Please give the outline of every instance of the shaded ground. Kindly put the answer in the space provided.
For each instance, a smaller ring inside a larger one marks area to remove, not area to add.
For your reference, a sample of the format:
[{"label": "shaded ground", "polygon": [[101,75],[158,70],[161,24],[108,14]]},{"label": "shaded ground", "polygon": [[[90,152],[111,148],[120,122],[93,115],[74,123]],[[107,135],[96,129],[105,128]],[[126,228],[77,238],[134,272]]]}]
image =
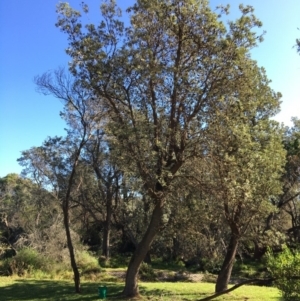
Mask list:
[{"label": "shaded ground", "polygon": [[[38,280],[18,279],[8,286],[0,287],[0,301],[26,301],[37,300],[42,301],[47,300],[60,301],[67,300],[86,301],[97,300],[98,290],[98,285],[94,283],[83,283],[82,288],[83,294],[78,295],[74,293],[74,286],[72,283],[65,281],[43,280]],[[107,284],[109,290],[111,295],[118,293],[122,291],[123,286],[120,282],[120,284]]]},{"label": "shaded ground", "polygon": [[[98,289],[99,283],[92,282],[82,284],[82,294],[75,294],[72,282],[65,281],[47,280],[15,279],[8,280],[0,276],[0,301],[44,301],[48,300],[57,301],[86,301],[99,300],[98,293]],[[165,282],[159,282],[155,283],[140,283],[140,291],[143,297],[141,300],[164,301],[194,301],[212,294],[214,290],[214,285],[205,283],[195,283],[179,282],[175,283]],[[280,301],[281,299],[278,290],[273,288],[251,287],[249,286],[216,299],[216,301],[243,301],[247,300],[256,301]],[[124,284],[120,283],[105,283],[108,293],[107,300],[118,301],[124,300],[118,294],[122,291]]]},{"label": "shaded ground", "polygon": [[[164,270],[155,270],[156,278],[157,281],[162,282],[171,282],[182,281],[193,282],[198,283],[196,282],[201,282],[203,279],[207,281],[205,278],[204,274],[195,273],[183,272],[175,272]],[[107,273],[121,281],[124,281],[125,279],[126,272],[124,271],[108,271]]]}]

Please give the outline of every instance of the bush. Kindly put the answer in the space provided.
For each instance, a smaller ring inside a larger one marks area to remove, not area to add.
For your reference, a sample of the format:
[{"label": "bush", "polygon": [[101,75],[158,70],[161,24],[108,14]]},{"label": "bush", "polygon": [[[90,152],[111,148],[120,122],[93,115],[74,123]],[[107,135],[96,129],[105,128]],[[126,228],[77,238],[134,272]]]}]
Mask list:
[{"label": "bush", "polygon": [[264,278],[266,275],[267,269],[266,271],[266,266],[265,262],[258,261],[251,259],[246,259],[242,261],[238,259],[233,268],[233,274],[235,277],[250,278]]},{"label": "bush", "polygon": [[47,262],[43,256],[33,249],[28,248],[24,248],[17,253],[16,256],[4,260],[2,265],[1,267],[2,273],[9,275],[15,275],[24,276],[25,274],[29,274],[33,272],[33,271],[42,270],[47,270]]},{"label": "bush", "polygon": [[154,270],[151,265],[149,265],[146,263],[142,263],[139,271],[139,275],[141,279],[141,280],[146,281],[157,281],[157,276],[154,271]]},{"label": "bush", "polygon": [[276,278],[275,282],[274,282],[277,287],[282,293],[283,298],[288,301],[293,300],[300,300],[300,283],[299,279],[292,279],[296,277],[300,277],[300,252],[296,251],[292,252],[289,248],[285,246],[280,254],[276,256],[269,250],[266,255],[267,261],[267,268],[270,273],[272,277]]},{"label": "bush", "polygon": [[98,260],[100,265],[100,266],[110,268],[126,268],[128,265],[130,260],[130,256],[120,255],[116,255],[113,257],[111,257],[108,259],[103,256],[100,256]]},{"label": "bush", "polygon": [[101,267],[99,266],[98,259],[91,255],[89,252],[85,251],[81,251],[76,254],[77,265],[80,270],[82,275],[95,274],[97,274],[101,272]]},{"label": "bush", "polygon": [[221,265],[222,263],[216,260],[212,260],[205,258],[201,258],[199,261],[199,270],[208,273],[217,274],[219,273],[221,269]]}]

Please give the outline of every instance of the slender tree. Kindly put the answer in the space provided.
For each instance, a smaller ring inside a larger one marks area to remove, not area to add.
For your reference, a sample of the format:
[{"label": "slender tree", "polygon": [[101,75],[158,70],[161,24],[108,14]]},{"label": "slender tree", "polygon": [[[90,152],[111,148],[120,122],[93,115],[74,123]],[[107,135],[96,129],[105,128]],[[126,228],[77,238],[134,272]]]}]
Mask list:
[{"label": "slender tree", "polygon": [[112,224],[112,217],[114,212],[118,206],[119,200],[121,172],[115,163],[113,158],[110,154],[109,150],[109,146],[105,140],[103,131],[98,130],[89,140],[85,148],[84,156],[84,160],[93,170],[98,182],[98,189],[100,196],[101,207],[105,206],[105,211],[103,225],[103,239],[102,250],[103,256],[108,260],[110,256],[110,239]]},{"label": "slender tree", "polygon": [[61,201],[61,205],[63,212],[67,243],[70,255],[70,260],[74,275],[75,291],[80,294],[80,276],[76,262],[74,249],[71,236],[69,211],[73,193],[80,188],[81,182],[75,187],[76,172],[83,149],[92,133],[100,127],[101,123],[101,115],[99,110],[94,110],[91,104],[93,101],[92,95],[70,76],[66,75],[63,69],[58,69],[53,74],[49,72],[35,78],[35,81],[40,92],[46,95],[50,94],[64,102],[64,110],[61,114],[69,126],[67,139],[63,139],[59,137],[50,138],[44,142],[43,146],[32,148],[31,150],[22,152],[22,157],[18,160],[25,167],[29,167],[29,171],[43,179],[44,185],[50,186],[57,199]]}]

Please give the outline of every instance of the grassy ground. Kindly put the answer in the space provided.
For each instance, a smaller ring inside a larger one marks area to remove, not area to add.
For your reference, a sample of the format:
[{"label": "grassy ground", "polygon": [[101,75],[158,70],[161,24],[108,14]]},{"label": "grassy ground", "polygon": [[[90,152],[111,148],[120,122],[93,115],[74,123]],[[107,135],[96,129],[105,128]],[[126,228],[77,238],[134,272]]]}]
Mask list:
[{"label": "grassy ground", "polygon": [[[74,294],[73,284],[71,281],[55,280],[37,280],[17,278],[0,277],[0,300],[7,301],[36,301],[51,300],[56,301],[69,300],[84,301],[99,300],[98,295],[98,287],[99,283],[91,282],[86,282],[82,283],[82,294],[78,295]],[[142,300],[167,301],[172,301],[187,300],[194,301],[210,295],[214,292],[214,284],[208,283],[169,283],[158,282],[154,283],[140,283],[140,291],[142,295]],[[279,290],[270,287],[244,286],[229,294],[214,299],[218,301],[224,300],[225,301],[281,301]],[[116,295],[121,292],[123,287],[123,283],[105,283],[108,293],[107,300],[123,300]]]}]

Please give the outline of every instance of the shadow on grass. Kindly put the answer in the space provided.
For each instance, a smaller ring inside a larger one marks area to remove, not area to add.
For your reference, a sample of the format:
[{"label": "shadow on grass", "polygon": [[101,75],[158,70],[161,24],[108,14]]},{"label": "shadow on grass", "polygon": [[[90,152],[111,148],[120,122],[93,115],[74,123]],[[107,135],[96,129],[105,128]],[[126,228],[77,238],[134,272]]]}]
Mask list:
[{"label": "shadow on grass", "polygon": [[[0,287],[0,300],[6,301],[39,300],[48,300],[59,301],[68,300],[85,301],[98,300],[98,283],[84,283],[81,285],[82,289],[82,294],[75,294],[74,289],[74,285],[70,282],[50,280],[25,280],[17,280],[12,284],[4,287]],[[112,296],[112,299],[116,299],[114,297],[122,291],[124,285],[122,284],[112,283],[114,284],[105,284],[107,287],[109,292],[108,297]]]},{"label": "shadow on grass", "polygon": [[[15,281],[14,283],[4,287],[0,287],[0,301],[42,301],[46,300],[61,301],[65,300],[74,301],[84,301],[99,300],[98,293],[98,286],[102,285],[104,284],[90,283],[83,283],[81,286],[82,290],[82,294],[75,294],[74,289],[74,284],[66,281],[46,280],[31,280],[24,279]],[[149,300],[161,300],[161,296],[169,297],[174,296],[174,292],[164,289],[150,289],[140,284],[140,290],[141,296]],[[124,283],[104,283],[107,287],[107,300],[113,300],[117,301],[126,300],[132,300],[127,298],[122,298],[120,295],[124,287]],[[195,300],[197,296],[199,298],[202,294],[189,293],[183,293],[181,296],[191,296],[195,297],[191,299],[179,299],[182,300]],[[177,292],[176,296],[180,297]]]},{"label": "shadow on grass", "polygon": [[[99,300],[98,293],[98,286],[103,285],[104,283],[82,283],[82,294],[75,294],[74,289],[74,284],[68,281],[44,280],[36,280],[18,279],[11,284],[4,287],[0,287],[0,301],[43,301],[45,300],[60,301],[66,300],[71,301],[86,301]],[[198,300],[209,295],[203,292],[197,292],[193,291],[181,293],[175,292],[169,289],[150,288],[141,284],[140,287],[140,292],[144,300],[166,300],[161,298],[163,297],[167,300]],[[130,299],[121,298],[119,294],[123,291],[124,283],[105,283],[107,290],[107,300],[121,301],[122,300],[128,300]],[[280,298],[272,297],[272,300],[277,301],[283,300]]]}]

